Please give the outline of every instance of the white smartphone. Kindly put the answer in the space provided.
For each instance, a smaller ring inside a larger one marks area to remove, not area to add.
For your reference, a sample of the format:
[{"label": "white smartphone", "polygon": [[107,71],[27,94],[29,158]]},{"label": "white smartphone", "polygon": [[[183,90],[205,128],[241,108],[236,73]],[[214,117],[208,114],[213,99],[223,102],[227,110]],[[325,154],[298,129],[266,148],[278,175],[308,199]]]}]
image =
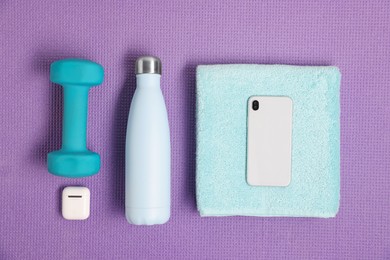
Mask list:
[{"label": "white smartphone", "polygon": [[293,102],[291,98],[283,96],[251,96],[248,101],[247,138],[247,184],[254,186],[289,186],[291,179],[292,132]]}]

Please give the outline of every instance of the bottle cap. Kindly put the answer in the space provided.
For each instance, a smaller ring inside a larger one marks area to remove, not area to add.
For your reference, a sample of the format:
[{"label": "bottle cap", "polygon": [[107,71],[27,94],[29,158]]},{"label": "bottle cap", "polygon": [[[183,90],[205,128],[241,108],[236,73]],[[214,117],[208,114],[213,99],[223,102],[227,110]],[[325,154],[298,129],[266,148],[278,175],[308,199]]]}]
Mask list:
[{"label": "bottle cap", "polygon": [[136,60],[135,73],[138,74],[160,74],[161,76],[161,62],[159,58],[152,56],[144,56],[140,57]]}]

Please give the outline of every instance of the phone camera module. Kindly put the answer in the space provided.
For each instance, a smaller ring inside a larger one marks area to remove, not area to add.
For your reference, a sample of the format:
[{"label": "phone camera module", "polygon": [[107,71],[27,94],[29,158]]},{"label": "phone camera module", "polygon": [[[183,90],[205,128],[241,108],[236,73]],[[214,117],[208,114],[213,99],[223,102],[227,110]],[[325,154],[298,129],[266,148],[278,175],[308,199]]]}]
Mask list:
[{"label": "phone camera module", "polygon": [[252,102],[252,108],[255,112],[256,111],[259,109],[259,101],[255,100]]}]

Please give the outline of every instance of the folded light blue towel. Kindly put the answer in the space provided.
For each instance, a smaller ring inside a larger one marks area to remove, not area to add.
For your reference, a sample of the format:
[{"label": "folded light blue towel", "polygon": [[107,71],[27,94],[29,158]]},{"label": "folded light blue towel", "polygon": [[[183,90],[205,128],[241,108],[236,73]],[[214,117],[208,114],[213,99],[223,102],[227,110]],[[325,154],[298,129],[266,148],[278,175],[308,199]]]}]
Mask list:
[{"label": "folded light blue towel", "polygon": [[[234,215],[257,216],[333,217],[337,214],[339,206],[340,172],[339,162],[340,158],[339,94],[340,74],[337,67],[290,66],[284,65],[202,65],[197,67],[197,141],[196,182],[197,206],[201,216],[227,216]],[[288,96],[293,99],[292,172],[291,184],[286,187],[259,187],[249,186],[246,181],[246,159],[247,101],[251,95]]]}]

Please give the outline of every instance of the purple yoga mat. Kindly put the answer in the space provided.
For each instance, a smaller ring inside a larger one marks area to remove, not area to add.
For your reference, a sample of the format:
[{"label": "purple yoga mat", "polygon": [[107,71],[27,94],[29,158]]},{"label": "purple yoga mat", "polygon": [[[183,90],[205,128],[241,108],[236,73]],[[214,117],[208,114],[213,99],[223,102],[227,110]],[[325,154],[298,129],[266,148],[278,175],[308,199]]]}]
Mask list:
[{"label": "purple yoga mat", "polygon": [[[0,4],[0,88],[1,92],[0,113],[1,118],[0,155],[0,259],[257,259],[385,259],[390,257],[390,36],[390,1],[317,1],[309,0],[287,1],[270,0],[262,1],[235,0],[217,1],[198,0],[184,1],[101,1],[86,0],[32,1],[2,0]],[[195,208],[195,65],[214,63],[277,63],[303,65],[336,65],[342,72],[341,95],[341,200],[339,213],[335,219],[234,217],[214,218],[201,218]],[[139,227],[128,224],[124,216],[124,147],[127,116],[131,98],[135,88],[134,65],[135,58],[145,54],[158,55],[163,61],[162,88],[166,99],[171,127],[172,149],[172,216],[169,224],[153,227]],[[47,172],[46,159],[47,153],[60,147],[61,129],[62,89],[49,82],[49,64],[55,60],[67,57],[90,58],[106,67],[105,83],[89,92],[88,148],[101,154],[103,167],[98,175],[83,179],[67,179],[54,176]],[[91,189],[91,217],[86,221],[65,221],[60,214],[60,192],[66,185],[85,185]]]}]

